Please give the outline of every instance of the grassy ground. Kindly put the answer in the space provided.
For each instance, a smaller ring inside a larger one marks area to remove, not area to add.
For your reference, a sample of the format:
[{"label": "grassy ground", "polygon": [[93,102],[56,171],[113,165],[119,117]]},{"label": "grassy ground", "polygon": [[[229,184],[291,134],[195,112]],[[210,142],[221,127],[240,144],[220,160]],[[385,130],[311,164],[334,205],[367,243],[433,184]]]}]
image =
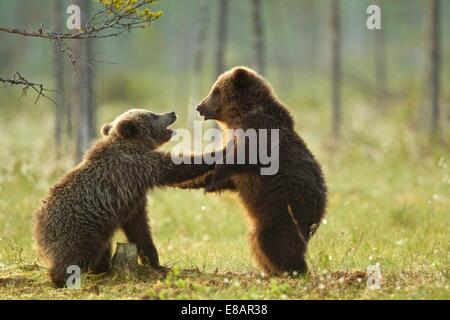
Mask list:
[{"label": "grassy ground", "polygon": [[[0,118],[0,234],[0,299],[61,299],[72,298],[95,299],[183,299],[187,298],[288,299],[371,299],[429,299],[450,298],[450,153],[442,147],[429,147],[420,135],[413,133],[404,114],[394,109],[382,117],[355,105],[345,118],[344,136],[340,142],[331,146],[327,143],[326,114],[310,110],[296,112],[300,131],[324,167],[330,191],[328,214],[310,244],[308,258],[310,273],[303,277],[287,276],[270,278],[259,273],[250,255],[246,241],[246,225],[243,211],[231,194],[206,196],[200,191],[164,190],[151,193],[149,212],[162,263],[174,269],[166,278],[146,270],[105,276],[83,276],[81,290],[53,289],[48,280],[42,262],[37,260],[32,234],[33,212],[48,189],[71,164],[69,154],[55,161],[52,150],[51,119],[47,107],[34,106],[3,114]],[[382,273],[381,290],[367,290],[367,268],[378,263]],[[112,109],[100,115],[101,121],[109,119],[120,110]],[[116,241],[124,241],[123,235],[118,233]]]}]

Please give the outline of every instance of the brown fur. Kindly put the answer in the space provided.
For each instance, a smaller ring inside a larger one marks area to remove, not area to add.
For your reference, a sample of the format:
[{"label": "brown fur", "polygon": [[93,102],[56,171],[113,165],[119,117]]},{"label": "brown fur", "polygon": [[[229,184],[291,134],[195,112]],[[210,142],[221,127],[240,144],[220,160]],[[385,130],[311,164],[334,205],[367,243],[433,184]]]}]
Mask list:
[{"label": "brown fur", "polygon": [[[260,175],[261,164],[249,165],[216,165],[213,177],[209,176],[197,183],[196,187],[206,186],[200,182],[209,183],[205,191],[215,191],[225,189],[237,191],[246,208],[250,223],[250,241],[253,253],[257,261],[264,271],[271,274],[296,271],[302,273],[307,271],[305,256],[308,241],[318,226],[325,212],[327,191],[321,168],[304,142],[295,131],[293,118],[285,107],[274,95],[267,81],[255,72],[247,68],[237,67],[221,75],[213,86],[210,93],[200,104],[197,109],[204,118],[218,120],[225,128],[240,129],[279,129],[279,171],[274,175]],[[236,146],[244,142],[237,140]],[[270,139],[268,149],[270,150]]]},{"label": "brown fur", "polygon": [[84,159],[78,166],[68,173],[51,189],[42,206],[37,212],[35,234],[40,255],[48,265],[50,278],[57,287],[65,286],[67,276],[66,271],[68,266],[76,265],[85,270],[101,273],[109,270],[111,254],[111,239],[117,228],[122,228],[129,240],[136,244],[141,261],[155,268],[160,268],[157,251],[153,242],[146,213],[146,193],[148,189],[180,183],[201,176],[213,167],[204,163],[194,165],[194,156],[189,156],[192,160],[191,164],[174,165],[169,154],[154,150],[171,138],[172,130],[165,128],[176,120],[176,113],[155,114],[142,110],[131,110],[117,118],[114,122],[103,127],[103,135],[86,154]]}]

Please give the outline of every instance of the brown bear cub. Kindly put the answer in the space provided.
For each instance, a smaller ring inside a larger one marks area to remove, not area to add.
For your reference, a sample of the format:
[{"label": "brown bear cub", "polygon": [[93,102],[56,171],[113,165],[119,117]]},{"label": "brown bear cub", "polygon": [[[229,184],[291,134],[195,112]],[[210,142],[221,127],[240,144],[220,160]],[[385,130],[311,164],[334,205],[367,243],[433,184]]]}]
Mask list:
[{"label": "brown bear cub", "polygon": [[[241,67],[237,67],[221,75],[213,86],[210,93],[196,108],[204,118],[216,120],[228,129],[241,129],[245,132],[250,129],[267,132],[269,137],[264,140],[257,136],[257,147],[272,150],[271,129],[277,129],[279,141],[274,141],[278,148],[278,169],[275,174],[261,175],[261,169],[265,166],[259,158],[252,164],[229,164],[225,158],[221,160],[222,164],[216,164],[213,177],[209,176],[198,180],[208,184],[205,191],[210,192],[219,190],[232,189],[237,191],[247,210],[250,223],[250,242],[257,261],[264,271],[270,274],[279,274],[283,272],[292,272],[305,273],[307,269],[305,255],[308,241],[320,223],[326,208],[327,190],[321,167],[303,141],[294,129],[294,121],[289,112],[275,96],[267,81],[251,69]],[[242,147],[247,163],[251,154],[249,136],[234,135],[235,151]],[[202,184],[197,182],[196,188]]]},{"label": "brown bear cub", "polygon": [[146,192],[152,188],[176,184],[201,176],[214,167],[201,161],[197,162],[194,155],[185,156],[188,161],[175,165],[170,154],[155,150],[170,139],[174,132],[168,128],[176,119],[176,113],[156,114],[148,111],[133,109],[123,114],[102,128],[103,135],[86,154],[83,161],[75,168],[69,172],[51,189],[42,206],[36,213],[36,225],[35,232],[39,253],[49,268],[50,278],[56,286],[63,287],[66,283],[68,266],[77,265],[81,270],[102,273],[109,270],[111,255],[111,239],[115,231],[120,228],[124,231],[129,241],[136,244],[141,262],[146,263],[155,268],[160,268],[157,250],[153,242],[146,213]]}]

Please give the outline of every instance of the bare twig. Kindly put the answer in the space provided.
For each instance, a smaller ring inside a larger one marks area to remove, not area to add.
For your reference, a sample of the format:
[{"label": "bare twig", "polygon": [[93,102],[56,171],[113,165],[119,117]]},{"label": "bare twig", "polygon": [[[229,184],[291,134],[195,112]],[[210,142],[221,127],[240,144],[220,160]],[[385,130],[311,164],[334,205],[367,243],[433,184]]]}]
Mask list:
[{"label": "bare twig", "polygon": [[3,88],[11,86],[22,86],[22,93],[21,97],[25,97],[29,88],[35,91],[37,95],[35,102],[36,104],[40,98],[43,97],[49,100],[56,106],[58,106],[56,102],[53,98],[46,94],[46,92],[53,92],[58,93],[58,91],[45,88],[43,84],[30,81],[25,78],[18,72],[16,72],[12,79],[5,79],[0,76],[0,82],[4,84]]},{"label": "bare twig", "polygon": [[0,26],[0,32],[3,32],[31,37],[35,37],[48,39],[56,41],[66,40],[103,38],[117,36],[126,31],[136,28],[147,28],[151,22],[158,19],[163,14],[160,12],[154,12],[144,7],[155,2],[155,0],[143,0],[135,1],[130,0],[126,1],[122,1],[120,5],[114,4],[110,1],[100,1],[105,7],[93,15],[81,29],[71,33],[58,32],[47,30],[42,26],[36,31],[29,31],[16,28],[6,27]]},{"label": "bare twig", "polygon": [[[160,18],[163,13],[159,11],[155,12],[146,7],[152,4],[157,0],[98,0],[103,7],[92,16],[81,29],[71,33],[58,32],[45,29],[44,24],[36,31],[30,31],[7,27],[0,26],[0,32],[21,35],[27,37],[34,37],[48,39],[52,41],[57,49],[68,56],[74,69],[76,76],[82,78],[75,67],[77,60],[85,60],[89,63],[101,62],[106,64],[106,62],[93,59],[89,59],[78,56],[74,50],[63,41],[66,40],[85,40],[89,39],[113,37],[136,28],[145,28],[149,26],[151,22]],[[28,89],[31,88],[37,93],[36,103],[41,96],[50,99],[57,107],[57,103],[44,92],[55,91],[44,88],[43,84],[28,81],[17,72],[12,79],[5,79],[0,77],[0,81],[5,87],[17,85],[22,87],[22,96],[25,96]]]}]

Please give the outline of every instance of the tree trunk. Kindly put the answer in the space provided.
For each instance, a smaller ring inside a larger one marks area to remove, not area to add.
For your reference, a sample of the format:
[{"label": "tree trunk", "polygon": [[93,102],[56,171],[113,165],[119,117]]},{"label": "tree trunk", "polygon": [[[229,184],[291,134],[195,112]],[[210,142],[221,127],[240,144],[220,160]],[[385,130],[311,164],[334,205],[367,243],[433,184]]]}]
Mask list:
[{"label": "tree trunk", "polygon": [[[386,102],[387,88],[386,56],[385,33],[385,18],[383,18],[382,28],[378,30],[374,30],[375,34],[374,42],[375,66],[375,78],[376,85],[375,92],[376,108],[378,109],[384,107]],[[381,3],[379,2],[378,4],[381,9]]]},{"label": "tree trunk", "polygon": [[440,108],[439,104],[440,94],[440,67],[441,61],[440,26],[440,21],[439,14],[441,6],[441,0],[428,0],[428,15],[429,13],[428,22],[429,22],[428,39],[429,46],[428,51],[428,78],[427,76],[428,93],[427,102],[428,100],[431,108],[431,139],[436,141],[439,137],[439,128]]},{"label": "tree trunk", "polygon": [[219,16],[217,40],[216,66],[216,76],[217,76],[224,72],[226,67],[225,68],[224,56],[226,45],[227,37],[229,5],[229,0],[219,0]]},{"label": "tree trunk", "polygon": [[[224,60],[224,55],[226,47],[228,24],[229,4],[229,0],[219,0],[219,17],[217,33],[217,41],[216,64],[216,77],[223,73],[226,68]],[[219,129],[219,125],[214,121],[214,128]]]},{"label": "tree trunk", "polygon": [[[79,85],[79,94],[80,96],[77,115],[77,132],[76,155],[76,160],[80,161],[84,153],[88,148],[91,141],[96,135],[95,124],[94,88],[94,75],[91,62],[93,58],[92,40],[84,40],[80,41],[77,41],[76,47],[78,48],[77,52],[78,56],[79,75],[78,79]],[[86,22],[90,12],[90,0],[79,0],[79,5],[81,9],[82,17],[81,16],[82,27]]]},{"label": "tree trunk", "polygon": [[331,24],[331,53],[332,81],[332,133],[335,139],[339,138],[340,134],[341,112],[341,44],[340,15],[340,0],[331,0],[330,20]]},{"label": "tree trunk", "polygon": [[[60,43],[56,42],[54,46],[54,57],[53,61],[54,67],[54,72],[55,88],[58,92],[55,99],[57,105],[55,109],[54,137],[55,140],[56,156],[59,157],[61,152],[62,132],[63,125],[64,119],[64,111],[66,108],[64,98],[64,76],[63,55],[62,55]],[[61,14],[62,16],[61,4],[61,0],[53,0],[53,11],[54,29],[58,32],[62,31]]]},{"label": "tree trunk", "polygon": [[73,82],[71,95],[71,99],[72,109],[74,113],[75,145],[75,162],[79,162],[83,156],[82,144],[83,135],[82,137],[83,112],[82,85],[81,76],[83,76],[82,72],[80,55],[82,51],[82,40],[77,39],[73,41],[73,54],[72,58],[73,72]]},{"label": "tree trunk", "polygon": [[252,5],[253,26],[254,38],[255,67],[258,72],[263,75],[265,74],[265,56],[264,33],[262,15],[262,9],[261,0],[253,0]]},{"label": "tree trunk", "polygon": [[195,117],[195,104],[199,102],[199,91],[202,86],[202,78],[204,58],[205,44],[208,29],[210,20],[210,0],[204,0],[200,3],[199,12],[199,25],[196,44],[195,49],[195,57],[193,75],[191,83],[191,89],[189,95],[190,97],[188,107],[188,125],[191,125]]},{"label": "tree trunk", "polygon": [[[86,60],[84,64],[85,68],[85,72],[86,88],[84,98],[85,96],[86,110],[86,120],[88,123],[88,127],[89,131],[88,136],[89,142],[95,138],[97,134],[96,125],[96,117],[95,94],[95,89],[94,85],[95,77],[94,69],[92,61],[94,59],[93,50],[93,40],[86,40],[85,43]],[[89,2],[89,0],[86,1]]]}]

